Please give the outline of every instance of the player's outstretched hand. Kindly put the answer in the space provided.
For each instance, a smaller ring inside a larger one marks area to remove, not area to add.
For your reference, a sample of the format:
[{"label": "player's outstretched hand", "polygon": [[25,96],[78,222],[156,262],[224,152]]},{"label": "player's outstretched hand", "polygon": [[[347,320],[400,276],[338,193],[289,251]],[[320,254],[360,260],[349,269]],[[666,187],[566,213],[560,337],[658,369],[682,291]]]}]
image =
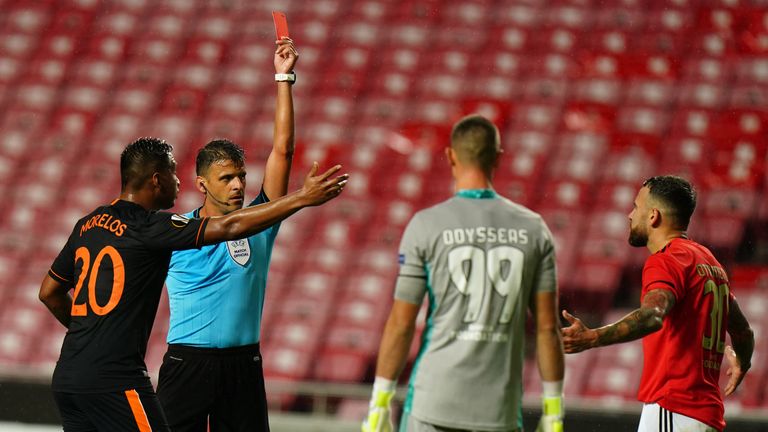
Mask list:
[{"label": "player's outstretched hand", "polygon": [[728,364],[728,368],[726,374],[728,377],[728,382],[724,391],[726,396],[732,395],[742,381],[746,373],[741,367],[741,363],[738,358],[735,352],[731,346],[726,346],[725,351],[725,358]]},{"label": "player's outstretched hand", "polygon": [[274,64],[276,73],[289,73],[293,70],[298,58],[298,53],[291,39],[287,37],[283,37],[282,39],[276,41],[277,46],[274,57]]},{"label": "player's outstretched hand", "polygon": [[319,175],[317,174],[319,166],[317,162],[314,162],[309,172],[305,178],[303,187],[300,191],[306,201],[306,205],[311,206],[315,206],[320,205],[340,195],[344,188],[348,180],[349,174],[344,174],[330,178],[341,169],[341,165],[337,165],[328,170],[324,173]]},{"label": "player's outstretched hand", "polygon": [[595,347],[597,339],[597,332],[589,328],[579,319],[563,310],[562,315],[571,325],[562,329],[563,343],[565,353],[577,353]]}]

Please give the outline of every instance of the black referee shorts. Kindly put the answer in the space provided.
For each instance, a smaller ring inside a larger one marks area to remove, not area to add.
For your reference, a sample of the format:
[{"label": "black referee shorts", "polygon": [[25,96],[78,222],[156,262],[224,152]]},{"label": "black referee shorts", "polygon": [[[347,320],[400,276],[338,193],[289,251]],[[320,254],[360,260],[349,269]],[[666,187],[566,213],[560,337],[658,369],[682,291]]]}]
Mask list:
[{"label": "black referee shorts", "polygon": [[62,419],[63,431],[70,432],[171,432],[162,410],[157,396],[152,389],[131,389],[123,392],[95,393],[76,393],[54,392],[54,397]]},{"label": "black referee shorts", "polygon": [[210,421],[210,432],[269,431],[266,396],[260,350],[258,344],[225,349],[201,348],[171,344],[164,357],[159,376],[158,395],[172,431],[177,432],[206,432]]}]

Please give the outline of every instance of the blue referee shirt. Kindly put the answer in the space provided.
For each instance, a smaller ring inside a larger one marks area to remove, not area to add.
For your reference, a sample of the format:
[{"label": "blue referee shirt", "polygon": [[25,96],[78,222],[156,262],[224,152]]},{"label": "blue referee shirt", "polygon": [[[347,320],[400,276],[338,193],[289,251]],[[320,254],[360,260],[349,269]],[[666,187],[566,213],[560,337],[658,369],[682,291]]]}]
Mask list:
[{"label": "blue referee shirt", "polygon": [[[182,251],[173,252],[166,282],[170,306],[170,326],[167,337],[167,343],[209,348],[228,348],[258,343],[260,339],[260,327],[265,294],[267,275],[271,255],[279,224],[275,225],[246,239],[225,242]],[[269,201],[263,191],[250,205],[260,204]],[[197,216],[199,209],[185,215],[190,217]]]}]

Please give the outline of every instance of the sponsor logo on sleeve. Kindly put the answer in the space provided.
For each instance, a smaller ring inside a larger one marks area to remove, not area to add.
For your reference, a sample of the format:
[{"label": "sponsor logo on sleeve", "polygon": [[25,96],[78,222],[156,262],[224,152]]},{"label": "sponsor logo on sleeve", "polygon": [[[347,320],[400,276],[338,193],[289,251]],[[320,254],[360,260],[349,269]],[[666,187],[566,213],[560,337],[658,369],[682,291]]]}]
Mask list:
[{"label": "sponsor logo on sleeve", "polygon": [[185,216],[177,214],[173,214],[171,217],[171,225],[177,228],[182,228],[188,224],[189,222],[189,218]]}]

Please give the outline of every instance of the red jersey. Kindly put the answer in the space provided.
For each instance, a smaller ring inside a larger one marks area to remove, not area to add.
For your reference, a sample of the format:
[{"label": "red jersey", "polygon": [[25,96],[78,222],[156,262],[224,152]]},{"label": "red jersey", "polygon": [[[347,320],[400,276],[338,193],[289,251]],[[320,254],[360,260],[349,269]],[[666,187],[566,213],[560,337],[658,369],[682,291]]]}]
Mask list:
[{"label": "red jersey", "polygon": [[718,383],[721,364],[724,354],[727,317],[731,294],[726,273],[721,265],[706,247],[687,239],[676,238],[646,260],[642,276],[642,296],[653,289],[666,289],[673,293],[676,299],[674,307],[664,319],[662,329],[643,338],[644,364],[638,396],[639,400],[646,403],[657,403],[666,409],[698,420],[719,430],[725,428],[723,403]]}]

